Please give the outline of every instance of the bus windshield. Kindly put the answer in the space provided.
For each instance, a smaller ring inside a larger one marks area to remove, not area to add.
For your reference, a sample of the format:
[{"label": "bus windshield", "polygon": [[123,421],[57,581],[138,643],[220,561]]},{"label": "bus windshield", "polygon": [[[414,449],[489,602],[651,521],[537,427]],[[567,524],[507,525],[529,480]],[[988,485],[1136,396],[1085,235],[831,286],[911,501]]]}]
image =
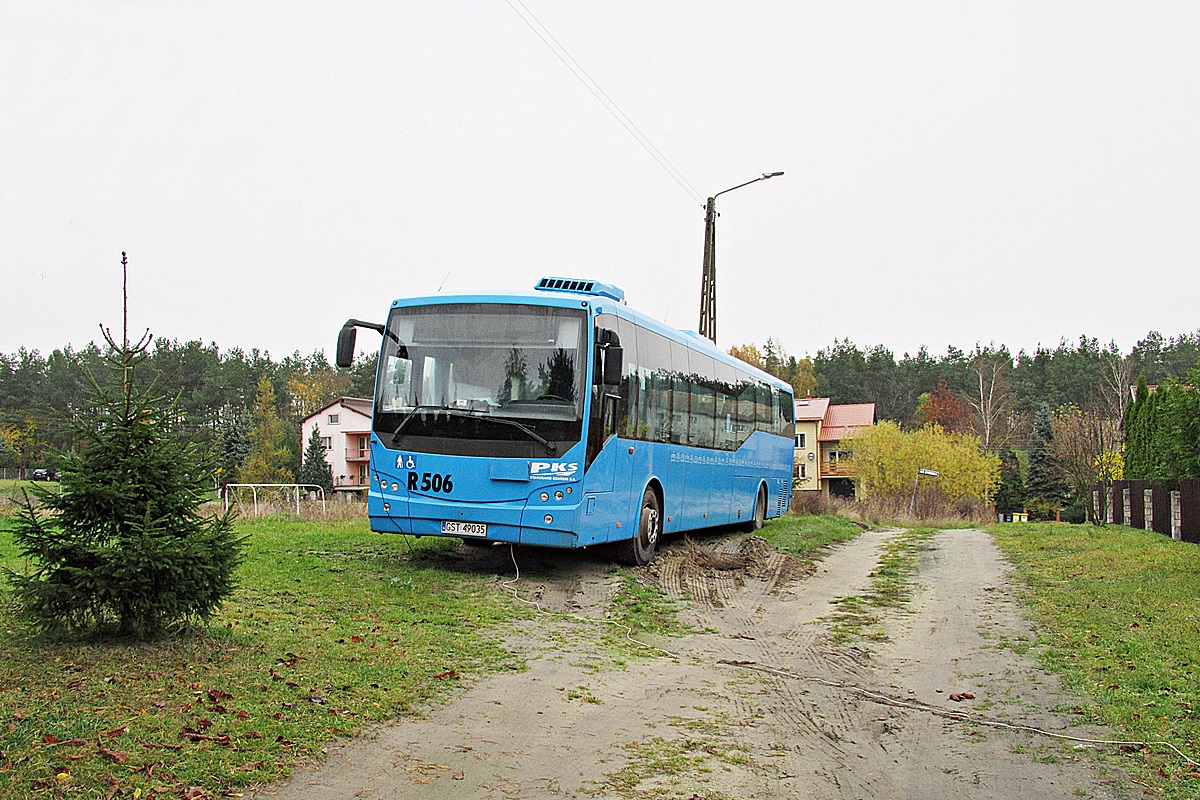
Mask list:
[{"label": "bus windshield", "polygon": [[587,316],[582,310],[513,304],[442,304],[394,308],[389,320],[377,376],[375,430],[387,445],[416,451],[516,457],[547,454],[547,449],[562,451],[579,439],[583,414]]}]

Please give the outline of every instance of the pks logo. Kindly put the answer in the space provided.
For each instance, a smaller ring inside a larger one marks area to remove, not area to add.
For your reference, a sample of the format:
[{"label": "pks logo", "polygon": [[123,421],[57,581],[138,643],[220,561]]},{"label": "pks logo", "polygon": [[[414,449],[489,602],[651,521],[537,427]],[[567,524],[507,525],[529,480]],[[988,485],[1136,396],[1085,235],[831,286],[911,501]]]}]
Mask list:
[{"label": "pks logo", "polygon": [[557,480],[568,480],[575,477],[579,467],[578,463],[536,462],[530,462],[530,479]]}]

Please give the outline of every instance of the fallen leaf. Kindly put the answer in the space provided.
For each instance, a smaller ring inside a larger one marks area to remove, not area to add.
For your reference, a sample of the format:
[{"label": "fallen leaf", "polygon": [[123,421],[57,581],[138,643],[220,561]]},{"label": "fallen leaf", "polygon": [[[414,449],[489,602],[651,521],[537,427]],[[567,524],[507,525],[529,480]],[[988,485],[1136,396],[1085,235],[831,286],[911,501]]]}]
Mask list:
[{"label": "fallen leaf", "polygon": [[452,669],[443,672],[438,674],[433,677],[439,680],[452,679],[456,679],[457,675],[456,670]]},{"label": "fallen leaf", "polygon": [[452,775],[452,779],[460,781],[464,779],[465,776],[463,771],[459,771]]},{"label": "fallen leaf", "polygon": [[975,699],[975,694],[968,692],[963,692],[959,693],[954,693],[949,696],[950,701],[959,702],[965,700],[970,700]]},{"label": "fallen leaf", "polygon": [[237,767],[241,771],[255,771],[263,768],[265,765],[265,761],[258,761],[254,762],[250,762]]},{"label": "fallen leaf", "polygon": [[123,735],[127,731],[127,727],[121,727],[104,733],[103,732],[102,736],[113,738]]},{"label": "fallen leaf", "polygon": [[119,764],[124,762],[128,757],[128,753],[120,751],[115,751],[104,748],[98,748],[98,753],[111,759],[115,763]]},{"label": "fallen leaf", "polygon": [[59,742],[58,738],[52,734],[46,734],[43,738],[43,742],[47,744],[55,744]]},{"label": "fallen leaf", "polygon": [[174,752],[178,752],[182,750],[182,745],[164,744],[141,741],[140,743],[144,748],[151,749],[166,749]]},{"label": "fallen leaf", "polygon": [[263,738],[262,734],[258,732],[254,731],[250,731],[242,734],[242,738],[255,739]]}]

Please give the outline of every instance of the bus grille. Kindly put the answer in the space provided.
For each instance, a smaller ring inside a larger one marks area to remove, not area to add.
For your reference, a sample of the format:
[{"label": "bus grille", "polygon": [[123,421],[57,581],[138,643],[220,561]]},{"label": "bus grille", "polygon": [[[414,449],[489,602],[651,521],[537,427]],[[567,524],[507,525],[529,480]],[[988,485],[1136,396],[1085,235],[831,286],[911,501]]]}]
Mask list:
[{"label": "bus grille", "polygon": [[783,515],[787,510],[787,487],[785,481],[777,481],[778,490],[777,495],[777,509],[778,515]]}]

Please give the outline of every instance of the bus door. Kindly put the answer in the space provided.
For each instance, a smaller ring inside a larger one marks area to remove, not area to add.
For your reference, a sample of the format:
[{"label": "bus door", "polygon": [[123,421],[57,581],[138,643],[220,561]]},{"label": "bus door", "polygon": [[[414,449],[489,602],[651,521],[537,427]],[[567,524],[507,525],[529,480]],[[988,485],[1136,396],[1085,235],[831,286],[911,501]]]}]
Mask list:
[{"label": "bus door", "polygon": [[[590,409],[588,423],[585,486],[585,503],[583,521],[590,535],[602,542],[622,538],[617,526],[625,517],[624,509],[619,501],[624,495],[614,494],[614,478],[620,465],[627,466],[627,460],[620,457],[616,434],[618,415],[622,404],[616,382],[605,382],[604,365],[608,348],[613,348],[614,354],[620,351],[619,340],[614,324],[604,325],[606,321],[616,319],[608,315],[601,315],[597,322]],[[622,359],[617,356],[613,361],[618,362]]]}]

